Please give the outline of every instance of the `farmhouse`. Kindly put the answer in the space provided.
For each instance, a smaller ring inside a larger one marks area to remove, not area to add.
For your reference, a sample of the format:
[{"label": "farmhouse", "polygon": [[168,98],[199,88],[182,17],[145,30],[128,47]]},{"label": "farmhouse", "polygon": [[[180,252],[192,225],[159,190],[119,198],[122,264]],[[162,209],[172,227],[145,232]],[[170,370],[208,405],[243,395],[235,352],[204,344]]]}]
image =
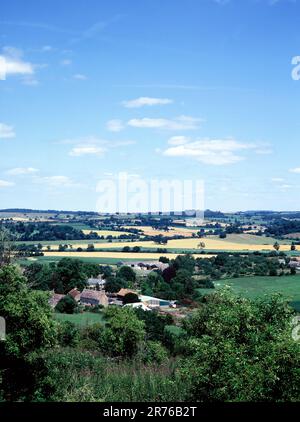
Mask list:
[{"label": "farmhouse", "polygon": [[101,305],[105,307],[109,306],[108,305],[108,298],[104,291],[97,291],[89,289],[84,289],[80,296],[80,303],[87,306],[96,306]]},{"label": "farmhouse", "polygon": [[68,296],[69,294],[75,301],[79,302],[80,300],[80,295],[81,295],[80,291],[76,288],[72,289],[72,290],[68,292]]},{"label": "farmhouse", "polygon": [[55,308],[59,301],[64,297],[66,296],[63,294],[59,294],[52,292],[52,295],[50,299],[49,300],[49,305],[53,308]]}]

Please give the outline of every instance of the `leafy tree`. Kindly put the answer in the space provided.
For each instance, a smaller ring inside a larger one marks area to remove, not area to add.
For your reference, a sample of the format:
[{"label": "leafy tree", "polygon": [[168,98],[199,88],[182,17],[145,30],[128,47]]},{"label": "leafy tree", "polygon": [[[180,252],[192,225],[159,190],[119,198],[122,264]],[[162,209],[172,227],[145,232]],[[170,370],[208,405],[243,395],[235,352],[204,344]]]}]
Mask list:
[{"label": "leafy tree", "polygon": [[116,293],[122,288],[127,288],[128,286],[128,282],[124,279],[120,277],[115,277],[111,276],[113,277],[108,278],[105,284],[105,290],[110,293]]},{"label": "leafy tree", "polygon": [[30,395],[34,386],[33,371],[37,354],[51,347],[56,343],[57,329],[57,325],[53,319],[51,309],[48,303],[48,295],[40,291],[30,290],[26,284],[26,280],[20,273],[17,267],[13,266],[5,266],[0,269],[0,315],[6,320],[6,340],[0,343],[0,353],[1,357],[0,370],[2,373],[2,388],[7,399],[15,399]]},{"label": "leafy tree", "polygon": [[12,256],[12,252],[14,248],[14,245],[12,236],[9,230],[0,226],[0,268],[2,265],[6,265],[10,263],[11,263]]},{"label": "leafy tree", "polygon": [[55,308],[56,311],[61,313],[72,314],[76,312],[78,308],[78,304],[77,303],[73,297],[69,295],[65,295],[57,304]]},{"label": "leafy tree", "polygon": [[104,266],[100,266],[100,269],[99,267],[100,274],[102,274],[105,279],[113,275],[113,270],[111,266],[106,265]]},{"label": "leafy tree", "polygon": [[106,328],[103,337],[102,349],[104,353],[107,353],[113,356],[128,357],[134,356],[137,352],[140,344],[145,337],[144,323],[138,319],[133,309],[128,307],[122,308],[116,307],[107,308],[105,315],[106,321]]},{"label": "leafy tree", "polygon": [[135,282],[136,278],[136,274],[134,270],[131,267],[127,266],[123,266],[118,270],[117,275],[117,276],[129,282]]},{"label": "leafy tree", "polygon": [[170,283],[170,282],[176,275],[176,270],[174,266],[172,265],[169,266],[169,267],[164,270],[163,271],[162,276],[166,283]]},{"label": "leafy tree", "polygon": [[183,269],[187,271],[191,274],[193,274],[195,266],[195,260],[192,255],[188,254],[184,255],[178,255],[174,261],[173,265],[176,270],[178,270]]},{"label": "leafy tree", "polygon": [[142,345],[138,355],[137,358],[141,360],[142,362],[150,364],[153,363],[161,364],[168,360],[168,352],[164,346],[159,342],[157,341],[153,341],[149,340]]},{"label": "leafy tree", "polygon": [[80,290],[82,290],[86,287],[87,279],[90,275],[86,273],[83,262],[79,260],[70,258],[62,258],[57,264],[55,270],[52,275],[52,283],[51,287],[58,293],[67,293],[72,289],[76,287]]},{"label": "leafy tree", "polygon": [[142,310],[140,307],[134,310],[139,319],[143,321],[145,325],[146,337],[147,340],[159,341],[163,341],[165,336],[164,331],[166,326],[173,324],[173,320],[172,316],[168,314],[164,315],[159,314],[158,312],[154,310],[150,312]]},{"label": "leafy tree", "polygon": [[190,339],[185,342],[185,357],[180,371],[187,388],[187,394],[185,399],[199,401],[284,401],[289,400],[296,401],[300,399],[300,345],[292,339],[290,322],[291,310],[279,296],[275,296],[252,301],[236,296],[227,291],[222,291],[207,297],[207,302],[201,306],[185,324]]},{"label": "leafy tree", "polygon": [[59,324],[58,331],[58,341],[61,346],[66,347],[75,347],[79,344],[80,336],[80,332],[77,325],[69,321],[64,321]]},{"label": "leafy tree", "polygon": [[178,292],[178,297],[189,296],[193,294],[195,287],[195,283],[189,271],[184,269],[182,269],[177,272],[176,276],[172,279],[172,286],[175,290],[176,292],[175,286],[177,285],[181,293],[179,294]]}]

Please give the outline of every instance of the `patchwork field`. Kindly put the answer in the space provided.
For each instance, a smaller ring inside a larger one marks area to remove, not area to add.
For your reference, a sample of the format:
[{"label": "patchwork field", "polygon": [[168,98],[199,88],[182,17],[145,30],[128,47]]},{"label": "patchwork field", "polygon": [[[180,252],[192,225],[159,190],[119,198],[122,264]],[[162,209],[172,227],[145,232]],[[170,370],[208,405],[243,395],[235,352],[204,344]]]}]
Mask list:
[{"label": "patchwork field", "polygon": [[[101,244],[91,241],[83,241],[79,243],[72,243],[73,249],[75,249],[79,247],[86,248],[89,243],[93,243],[97,248],[106,249],[121,249],[126,246],[132,247],[137,246],[148,249],[157,249],[158,247],[162,247],[178,251],[191,250],[200,250],[199,242],[203,242],[205,245],[204,250],[213,251],[270,251],[274,250],[273,245],[277,239],[257,236],[249,234],[228,235],[224,240],[216,236],[211,236],[201,239],[197,238],[175,239],[170,239],[166,245],[159,245],[152,241],[136,241],[132,242],[128,241],[116,242],[101,242]],[[281,251],[290,251],[290,242],[286,240],[281,243],[279,240]],[[58,249],[58,244],[51,244],[51,249],[55,250]]]},{"label": "patchwork field", "polygon": [[[263,245],[274,245],[274,244],[277,240],[279,244],[288,244],[292,243],[288,240],[279,240],[275,238],[271,237],[253,235],[253,234],[244,233],[242,234],[228,234],[226,238],[222,241],[226,242],[242,244]],[[210,236],[211,239],[222,240],[217,236]]]},{"label": "patchwork field", "polygon": [[152,227],[148,226],[125,226],[125,229],[133,228],[138,229],[143,231],[144,235],[153,236],[162,235],[166,237],[171,237],[176,235],[180,235],[186,237],[191,237],[193,233],[197,233],[200,229],[200,228],[170,227],[169,231],[159,230],[153,229]]}]

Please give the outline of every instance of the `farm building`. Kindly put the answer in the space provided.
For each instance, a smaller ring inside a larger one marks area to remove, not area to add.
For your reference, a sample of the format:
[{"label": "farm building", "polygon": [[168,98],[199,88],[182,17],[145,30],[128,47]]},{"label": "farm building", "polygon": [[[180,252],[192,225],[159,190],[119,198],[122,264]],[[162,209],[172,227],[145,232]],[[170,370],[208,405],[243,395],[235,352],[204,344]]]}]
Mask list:
[{"label": "farm building", "polygon": [[123,306],[123,301],[115,297],[110,297],[109,300],[109,305]]},{"label": "farm building", "polygon": [[52,295],[50,299],[49,300],[49,305],[53,308],[55,308],[58,303],[65,295],[63,294],[59,294],[52,292]]},{"label": "farm building", "polygon": [[92,277],[87,280],[87,284],[88,288],[92,289],[96,289],[98,288],[103,289],[105,285],[106,281],[107,280],[102,279],[100,275],[99,277],[95,278],[92,278]]},{"label": "farm building", "polygon": [[174,301],[170,301],[153,297],[144,295],[139,295],[139,298],[143,304],[144,303],[147,306],[151,307],[155,307],[174,306]]},{"label": "farm building", "polygon": [[80,292],[77,288],[76,288],[72,289],[72,290],[68,292],[68,296],[69,295],[75,300],[78,302],[80,301],[80,297],[81,293]]},{"label": "farm building", "polygon": [[131,262],[130,264],[126,264],[134,269],[137,269],[146,271],[150,271],[158,269],[162,271],[170,266],[168,265],[170,264],[160,262],[160,261],[152,261],[147,262]]},{"label": "farm building", "polygon": [[104,291],[97,291],[89,289],[84,289],[80,296],[80,303],[87,306],[96,306],[101,305],[105,307],[109,306],[108,305],[108,298]]},{"label": "farm building", "polygon": [[136,291],[124,288],[121,288],[117,294],[117,297],[122,300],[128,293],[138,294],[137,293]]}]

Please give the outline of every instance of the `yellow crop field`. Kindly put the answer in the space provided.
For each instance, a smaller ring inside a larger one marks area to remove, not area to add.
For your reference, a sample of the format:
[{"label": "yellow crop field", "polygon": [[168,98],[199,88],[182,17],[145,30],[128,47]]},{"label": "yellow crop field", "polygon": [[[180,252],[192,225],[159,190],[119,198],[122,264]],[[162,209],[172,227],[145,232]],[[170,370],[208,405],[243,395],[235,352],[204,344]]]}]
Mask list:
[{"label": "yellow crop field", "polygon": [[[165,258],[173,259],[177,256],[183,254],[176,254],[168,253],[164,254],[158,253],[136,253],[116,252],[110,251],[112,252],[45,252],[43,256],[58,256],[62,258],[64,257],[83,258],[116,258],[121,260],[124,259],[145,260],[149,259],[154,260],[158,260],[162,256],[167,257]],[[201,255],[194,255],[195,257],[204,258],[209,258],[216,255],[205,254]]]},{"label": "yellow crop field", "polygon": [[136,229],[143,231],[144,235],[153,236],[158,235],[162,235],[166,237],[171,237],[175,235],[180,235],[186,237],[191,237],[193,233],[198,233],[196,232],[200,230],[198,229],[193,229],[177,227],[171,227],[170,226],[169,231],[159,230],[153,229],[152,227],[148,226],[125,226],[125,229],[133,228]]},{"label": "yellow crop field", "polygon": [[[205,246],[203,249],[222,251],[230,250],[235,251],[270,251],[274,250],[273,245],[271,244],[236,243],[217,238],[191,239],[185,239],[169,240],[166,245],[159,245],[151,241],[140,241],[130,242],[126,241],[122,242],[104,243],[89,242],[94,244],[95,247],[105,249],[122,248],[126,246],[132,247],[137,246],[145,248],[156,248],[161,247],[169,249],[191,249],[200,250],[199,243],[204,242]],[[88,243],[79,243],[77,244],[73,244],[73,249],[77,249],[78,247],[85,248],[87,247]],[[286,244],[280,246],[280,251],[290,251],[290,245]],[[51,245],[51,250],[58,250],[58,245]],[[45,246],[43,250],[47,250]]]}]

